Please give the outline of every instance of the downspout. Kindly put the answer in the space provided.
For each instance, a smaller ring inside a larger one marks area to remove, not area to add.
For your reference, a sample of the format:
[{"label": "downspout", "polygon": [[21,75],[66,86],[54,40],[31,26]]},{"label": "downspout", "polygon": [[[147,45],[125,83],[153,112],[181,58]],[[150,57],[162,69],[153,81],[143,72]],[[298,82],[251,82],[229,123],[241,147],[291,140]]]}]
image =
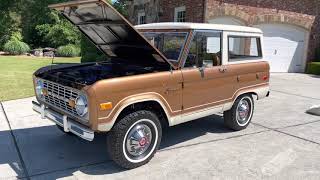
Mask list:
[{"label": "downspout", "polygon": [[206,19],[207,9],[207,5],[208,1],[207,3],[208,0],[203,0],[203,23],[206,23]]}]

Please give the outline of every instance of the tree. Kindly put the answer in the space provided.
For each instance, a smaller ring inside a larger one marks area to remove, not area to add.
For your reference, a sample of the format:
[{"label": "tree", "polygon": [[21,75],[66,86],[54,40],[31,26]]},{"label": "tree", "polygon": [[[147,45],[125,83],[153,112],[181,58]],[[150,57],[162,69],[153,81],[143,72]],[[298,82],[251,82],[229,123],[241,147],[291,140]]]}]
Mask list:
[{"label": "tree", "polygon": [[117,11],[121,13],[124,17],[128,17],[128,7],[129,9],[127,2],[129,1],[125,0],[116,0],[113,4],[113,5]]},{"label": "tree", "polygon": [[0,7],[0,49],[2,49],[4,44],[9,40],[12,34],[12,33],[21,31],[21,26],[20,28],[21,21],[20,10],[20,6],[17,5],[18,0],[1,0]]},{"label": "tree", "polygon": [[[81,56],[82,54],[81,62],[87,62],[94,61],[105,60],[107,57],[95,47],[93,43],[84,36],[83,36],[81,40]],[[113,5],[117,11],[119,11],[123,16],[127,17],[128,15],[128,10],[127,12],[128,7],[126,1],[124,0],[118,0],[113,3],[112,4],[112,0],[108,0],[108,3]]]},{"label": "tree", "polygon": [[70,23],[70,22],[65,19],[60,17],[58,13],[55,11],[51,11],[51,13],[49,17],[51,18],[51,23],[44,24],[38,25],[35,28],[36,31],[41,40],[40,44],[46,44],[46,46],[54,47],[57,48],[57,47],[69,44],[74,44],[78,46],[80,46],[80,34],[76,27]]},{"label": "tree", "polygon": [[52,12],[48,7],[49,4],[59,3],[69,1],[67,0],[17,0],[19,3],[21,7],[21,14],[23,14],[23,16],[21,16],[21,21],[22,33],[25,40],[25,41],[33,47],[42,47],[47,46],[47,41],[43,41],[43,37],[41,33],[39,33],[36,29],[37,26],[43,24],[50,24],[52,25],[56,23],[56,19],[52,16]]}]

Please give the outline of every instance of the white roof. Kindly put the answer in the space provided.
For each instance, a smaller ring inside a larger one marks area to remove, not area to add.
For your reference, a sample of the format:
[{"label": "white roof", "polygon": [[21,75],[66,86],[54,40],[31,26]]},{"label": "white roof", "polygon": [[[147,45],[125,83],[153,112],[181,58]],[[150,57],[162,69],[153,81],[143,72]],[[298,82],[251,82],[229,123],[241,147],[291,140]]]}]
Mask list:
[{"label": "white roof", "polygon": [[198,23],[191,23],[171,22],[167,22],[165,23],[155,23],[139,25],[135,26],[136,29],[141,29],[139,30],[148,29],[193,29],[212,30],[232,31],[241,32],[245,32],[262,33],[262,31],[260,29],[251,27],[244,26],[228,25],[218,24]]}]

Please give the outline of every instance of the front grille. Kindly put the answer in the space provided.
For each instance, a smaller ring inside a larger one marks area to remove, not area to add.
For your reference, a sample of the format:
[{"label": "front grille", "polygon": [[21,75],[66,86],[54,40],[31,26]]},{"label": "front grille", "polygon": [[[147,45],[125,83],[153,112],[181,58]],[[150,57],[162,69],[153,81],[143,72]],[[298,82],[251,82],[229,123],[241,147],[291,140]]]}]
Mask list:
[{"label": "front grille", "polygon": [[55,107],[59,108],[68,112],[76,116],[78,116],[75,108],[70,106],[69,103],[70,100],[74,100],[78,97],[79,93],[79,92],[71,88],[63,86],[59,84],[44,80],[43,83],[44,87],[48,92],[46,96],[45,97],[45,102]]}]

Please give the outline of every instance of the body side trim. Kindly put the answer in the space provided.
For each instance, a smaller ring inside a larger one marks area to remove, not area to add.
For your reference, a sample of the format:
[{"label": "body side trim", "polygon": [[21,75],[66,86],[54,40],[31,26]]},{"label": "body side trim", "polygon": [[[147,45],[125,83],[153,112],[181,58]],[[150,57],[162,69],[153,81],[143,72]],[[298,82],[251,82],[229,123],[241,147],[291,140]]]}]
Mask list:
[{"label": "body side trim", "polygon": [[[194,107],[188,109],[210,105],[218,103],[218,102],[227,101],[227,102],[222,104],[203,109],[198,110],[180,115],[170,116],[168,110],[162,100],[165,102],[169,108],[170,112],[179,112],[177,111],[173,111],[167,101],[160,94],[156,93],[144,93],[131,96],[120,101],[116,106],[120,106],[120,103],[125,101],[129,99],[134,99],[131,101],[121,106],[117,111],[113,117],[111,121],[104,123],[98,124],[98,130],[104,132],[111,130],[115,122],[122,110],[131,105],[136,103],[150,101],[155,101],[159,103],[165,112],[168,119],[169,126],[172,126],[204,117],[220,112],[222,112],[231,109],[232,106],[237,97],[238,97],[242,94],[247,93],[255,93],[259,100],[263,98],[268,94],[269,90],[269,83],[262,83],[256,85],[239,88],[234,94],[231,98],[198,106]],[[144,99],[140,99],[134,98],[143,95],[149,95],[152,94],[156,94],[163,98],[161,101],[160,99],[154,98]],[[114,110],[106,117],[99,118],[99,120],[109,118]],[[258,86],[264,86],[262,87],[256,87]]]}]

